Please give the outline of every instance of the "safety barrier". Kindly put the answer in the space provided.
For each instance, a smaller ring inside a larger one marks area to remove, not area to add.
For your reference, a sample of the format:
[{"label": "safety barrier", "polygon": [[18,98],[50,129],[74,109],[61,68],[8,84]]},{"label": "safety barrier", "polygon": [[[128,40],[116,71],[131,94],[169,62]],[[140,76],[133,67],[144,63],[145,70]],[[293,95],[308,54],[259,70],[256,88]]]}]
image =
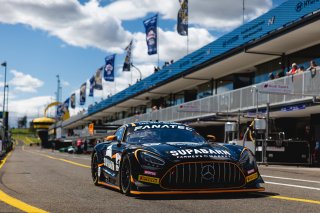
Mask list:
[{"label": "safety barrier", "polygon": [[[239,89],[230,91],[224,93],[218,94],[182,104],[139,115],[134,116],[112,122],[110,124],[122,124],[140,121],[156,120],[165,121],[180,121],[194,119],[214,115],[218,112],[233,112],[253,110],[257,107],[266,107],[266,102],[273,106],[309,100],[312,100],[312,96],[306,96],[304,95],[317,94],[320,96],[320,69],[313,72],[307,71],[292,76],[288,76]],[[264,84],[269,83],[282,85],[286,85],[293,88],[293,94],[272,94],[256,93],[256,89],[260,90]]]}]

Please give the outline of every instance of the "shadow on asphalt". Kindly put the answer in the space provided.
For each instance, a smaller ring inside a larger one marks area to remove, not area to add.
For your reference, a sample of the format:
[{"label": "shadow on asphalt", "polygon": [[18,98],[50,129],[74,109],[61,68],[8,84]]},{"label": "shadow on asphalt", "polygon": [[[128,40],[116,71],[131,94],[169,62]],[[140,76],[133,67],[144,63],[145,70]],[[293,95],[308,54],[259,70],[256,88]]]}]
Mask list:
[{"label": "shadow on asphalt", "polygon": [[146,200],[215,200],[236,199],[257,199],[262,198],[279,195],[278,193],[268,192],[255,192],[253,193],[226,193],[206,194],[196,194],[176,195],[142,195],[134,197],[137,199]]}]

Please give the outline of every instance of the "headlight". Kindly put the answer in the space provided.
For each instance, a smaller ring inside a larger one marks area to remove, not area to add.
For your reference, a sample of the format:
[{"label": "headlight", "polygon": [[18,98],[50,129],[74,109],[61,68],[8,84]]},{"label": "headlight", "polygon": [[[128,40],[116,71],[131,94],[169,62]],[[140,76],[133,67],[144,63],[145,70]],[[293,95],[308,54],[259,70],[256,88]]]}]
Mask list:
[{"label": "headlight", "polygon": [[140,152],[140,159],[142,160],[141,164],[142,163],[148,166],[163,166],[165,164],[164,160],[163,160],[160,158],[150,153],[146,152]]},{"label": "headlight", "polygon": [[242,153],[240,157],[240,158],[239,162],[243,169],[244,170],[248,173],[246,174],[250,174],[256,171],[257,171],[257,166],[256,161],[254,156],[250,150],[245,149]]}]

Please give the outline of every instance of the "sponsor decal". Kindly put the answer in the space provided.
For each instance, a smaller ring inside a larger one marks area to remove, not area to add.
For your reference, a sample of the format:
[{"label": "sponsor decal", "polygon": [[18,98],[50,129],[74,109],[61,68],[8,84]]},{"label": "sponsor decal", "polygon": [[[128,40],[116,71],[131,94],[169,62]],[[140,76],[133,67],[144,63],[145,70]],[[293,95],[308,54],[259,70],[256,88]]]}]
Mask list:
[{"label": "sponsor decal", "polygon": [[249,174],[251,174],[256,171],[253,169],[250,170],[246,172]]},{"label": "sponsor decal", "polygon": [[185,126],[181,125],[173,124],[153,124],[155,125],[150,125],[136,126],[134,129],[134,131],[140,130],[151,129],[178,129],[192,131],[194,130],[190,127]]},{"label": "sponsor decal", "polygon": [[108,168],[112,170],[115,170],[114,166],[114,162],[113,162],[107,158],[104,158],[104,165]]},{"label": "sponsor decal", "polygon": [[144,170],[144,174],[149,175],[155,176],[158,174],[156,172],[147,170]]},{"label": "sponsor decal", "polygon": [[182,146],[186,145],[191,146],[199,146],[199,143],[189,142],[167,142],[166,144],[178,146]]},{"label": "sponsor decal", "polygon": [[177,158],[205,158],[209,157],[211,158],[216,157],[227,158],[231,156],[230,152],[229,152],[225,150],[201,148],[202,149],[188,149],[174,150],[170,151],[170,153],[171,155],[176,157]]},{"label": "sponsor decal", "polygon": [[152,177],[141,175],[139,175],[138,178],[139,181],[144,182],[155,184],[159,184],[160,180],[159,178]]},{"label": "sponsor decal", "polygon": [[101,175],[101,167],[99,165],[98,170],[98,177],[102,176]]},{"label": "sponsor decal", "polygon": [[303,9],[313,5],[314,4],[319,2],[319,0],[303,0],[305,1],[300,1],[296,4],[295,9],[297,13],[298,11],[298,13],[302,11]]},{"label": "sponsor decal", "polygon": [[247,183],[252,181],[258,178],[258,173],[257,172],[255,173],[250,175],[246,177],[246,181]]},{"label": "sponsor decal", "polygon": [[112,145],[111,145],[107,147],[105,156],[107,156],[111,158],[112,158]]},{"label": "sponsor decal", "polygon": [[260,89],[259,88],[259,92],[263,93],[267,93],[282,94],[292,94],[293,92],[293,87],[290,85],[279,84],[271,83],[264,83]]},{"label": "sponsor decal", "polygon": [[141,145],[145,146],[157,146],[162,144],[160,143],[146,143]]},{"label": "sponsor decal", "polygon": [[119,171],[120,164],[121,160],[121,154],[120,153],[116,153],[116,169],[114,170]]},{"label": "sponsor decal", "polygon": [[202,167],[201,174],[202,179],[207,180],[212,180],[214,179],[215,171],[214,167],[211,165],[206,165]]}]

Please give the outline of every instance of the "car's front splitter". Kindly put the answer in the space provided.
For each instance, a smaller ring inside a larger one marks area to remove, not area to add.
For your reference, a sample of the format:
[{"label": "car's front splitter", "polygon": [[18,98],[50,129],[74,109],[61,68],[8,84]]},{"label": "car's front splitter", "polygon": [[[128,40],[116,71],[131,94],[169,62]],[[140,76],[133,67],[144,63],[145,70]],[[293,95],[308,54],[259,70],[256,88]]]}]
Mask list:
[{"label": "car's front splitter", "polygon": [[231,193],[252,192],[256,192],[263,191],[266,189],[262,187],[258,188],[242,189],[215,190],[203,190],[195,191],[197,190],[187,191],[154,191],[150,192],[138,191],[131,191],[131,194],[136,195],[152,195],[171,194],[203,194],[222,193]]}]

